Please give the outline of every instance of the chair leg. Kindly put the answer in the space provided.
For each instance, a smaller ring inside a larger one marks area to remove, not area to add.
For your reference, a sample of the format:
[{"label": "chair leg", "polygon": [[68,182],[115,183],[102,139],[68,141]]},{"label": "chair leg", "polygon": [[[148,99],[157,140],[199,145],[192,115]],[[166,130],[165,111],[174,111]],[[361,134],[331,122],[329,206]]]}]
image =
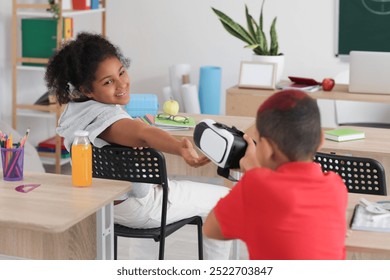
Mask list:
[{"label": "chair leg", "polygon": [[198,237],[198,258],[199,260],[203,260],[203,238],[202,227],[203,223],[201,218],[199,218],[197,223]]},{"label": "chair leg", "polygon": [[164,256],[165,242],[165,237],[163,238],[161,238],[159,246],[159,260],[164,260]]},{"label": "chair leg", "polygon": [[115,233],[114,235],[114,260],[117,260],[117,249],[118,237]]}]

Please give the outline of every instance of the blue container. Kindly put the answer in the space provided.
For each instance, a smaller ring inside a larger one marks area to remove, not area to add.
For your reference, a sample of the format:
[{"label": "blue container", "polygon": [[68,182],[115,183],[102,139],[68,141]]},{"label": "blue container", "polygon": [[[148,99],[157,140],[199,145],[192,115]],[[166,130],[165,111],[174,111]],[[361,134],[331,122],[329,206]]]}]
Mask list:
[{"label": "blue container", "polygon": [[138,93],[140,94],[130,94],[130,99],[129,103],[125,105],[125,109],[128,114],[133,118],[138,117],[142,117],[146,114],[156,115],[158,110],[159,105],[158,104],[158,99],[156,94],[142,93]]},{"label": "blue container", "polygon": [[204,114],[212,114],[216,115],[220,114],[221,87],[221,68],[214,66],[203,66],[200,68],[199,87],[199,98],[201,113]]},{"label": "blue container", "polygon": [[99,7],[99,0],[91,0],[91,9],[98,9]]}]

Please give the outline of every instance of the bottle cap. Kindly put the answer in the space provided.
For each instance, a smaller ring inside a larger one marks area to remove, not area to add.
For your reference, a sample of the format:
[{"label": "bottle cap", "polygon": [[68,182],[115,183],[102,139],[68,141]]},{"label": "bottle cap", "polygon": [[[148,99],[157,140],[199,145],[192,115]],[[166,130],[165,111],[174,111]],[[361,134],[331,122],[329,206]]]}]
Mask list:
[{"label": "bottle cap", "polygon": [[89,136],[89,132],[84,130],[78,130],[76,131],[75,131],[74,135],[77,136],[83,137],[85,136]]}]

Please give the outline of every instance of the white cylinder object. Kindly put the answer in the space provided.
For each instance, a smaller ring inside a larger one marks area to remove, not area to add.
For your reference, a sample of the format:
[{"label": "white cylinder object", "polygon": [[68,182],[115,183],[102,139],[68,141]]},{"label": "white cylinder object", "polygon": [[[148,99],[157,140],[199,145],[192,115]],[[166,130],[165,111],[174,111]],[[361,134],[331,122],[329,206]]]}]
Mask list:
[{"label": "white cylinder object", "polygon": [[170,66],[169,70],[170,78],[170,84],[172,91],[173,98],[178,102],[180,107],[180,111],[184,112],[184,107],[182,98],[181,93],[181,86],[183,83],[183,76],[186,75],[190,75],[191,69],[191,65],[187,64],[177,64]]},{"label": "white cylinder object", "polygon": [[163,103],[169,100],[174,99],[174,97],[172,93],[172,90],[170,86],[167,86],[163,88],[163,100],[162,104]]},{"label": "white cylinder object", "polygon": [[200,114],[200,109],[198,93],[197,86],[192,84],[185,84],[181,86],[181,92],[184,105],[185,112],[187,113],[196,114]]}]

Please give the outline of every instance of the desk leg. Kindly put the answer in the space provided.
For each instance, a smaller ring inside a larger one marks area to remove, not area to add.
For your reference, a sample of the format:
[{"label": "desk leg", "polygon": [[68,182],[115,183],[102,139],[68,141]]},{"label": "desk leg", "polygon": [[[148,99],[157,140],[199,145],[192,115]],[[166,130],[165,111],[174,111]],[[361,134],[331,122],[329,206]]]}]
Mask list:
[{"label": "desk leg", "polygon": [[97,259],[108,260],[114,260],[114,232],[113,203],[110,203],[100,209],[96,214],[96,227],[97,241],[96,239],[97,245]]}]

